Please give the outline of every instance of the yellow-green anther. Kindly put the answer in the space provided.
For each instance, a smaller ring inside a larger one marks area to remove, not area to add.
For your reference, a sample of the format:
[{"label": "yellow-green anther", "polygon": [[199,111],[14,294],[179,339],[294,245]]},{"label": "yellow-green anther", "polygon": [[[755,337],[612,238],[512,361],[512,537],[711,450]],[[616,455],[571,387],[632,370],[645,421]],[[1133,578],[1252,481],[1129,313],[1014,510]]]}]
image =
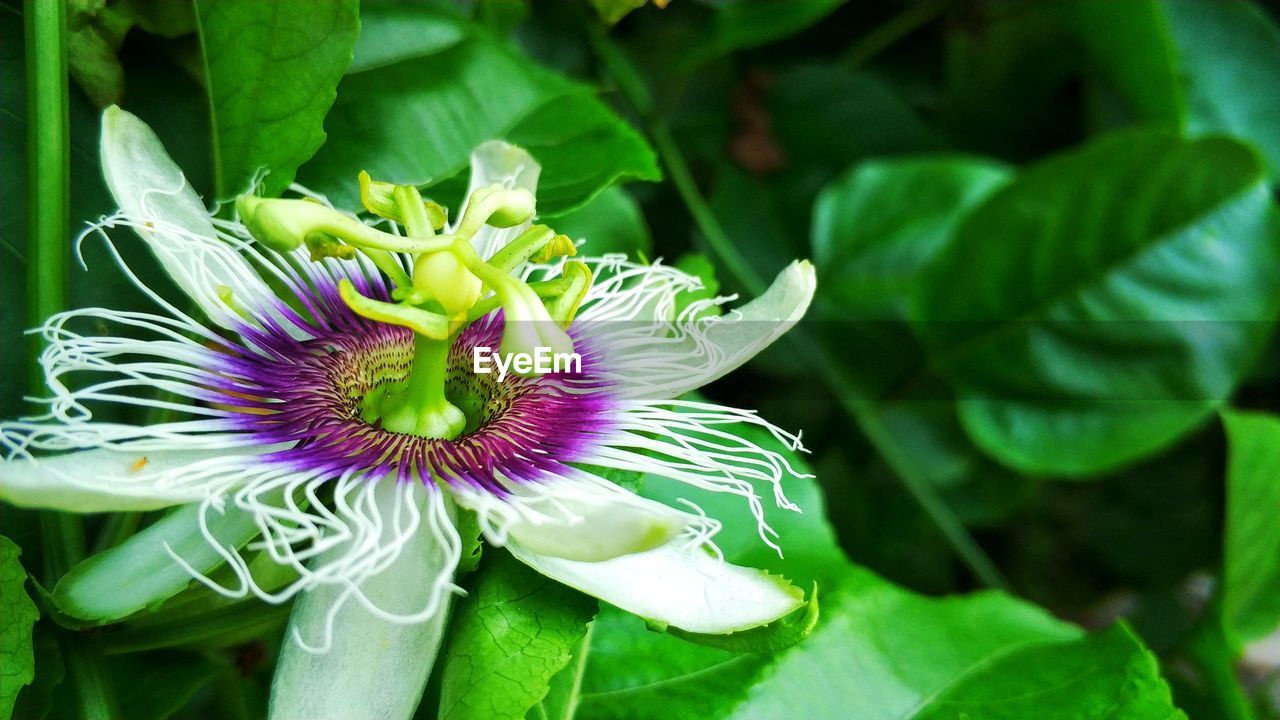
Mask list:
[{"label": "yellow-green anther", "polygon": [[431,339],[442,340],[448,337],[453,328],[453,323],[447,317],[414,307],[371,299],[360,294],[349,280],[344,279],[339,282],[339,293],[343,301],[357,314],[368,319],[409,328],[415,332]]},{"label": "yellow-green anther", "polygon": [[[362,203],[368,211],[378,216],[402,223],[405,221],[402,210],[395,196],[396,184],[372,180],[366,171],[362,171],[359,176],[359,181]],[[448,222],[448,211],[433,201],[419,198],[429,220],[429,226],[436,231],[443,229]]]},{"label": "yellow-green anther", "polygon": [[477,189],[471,195],[456,233],[459,237],[470,238],[486,224],[500,228],[513,227],[531,219],[535,212],[535,200],[533,194],[524,188],[509,189],[496,184],[486,187]]},{"label": "yellow-green anther", "polygon": [[441,230],[447,225],[448,219],[448,210],[437,203],[428,199],[423,201],[427,214],[433,228],[437,231]]},{"label": "yellow-green anther", "polygon": [[366,171],[361,171],[358,177],[362,203],[367,210],[374,214],[401,223],[399,208],[393,196],[395,185],[385,182],[373,181]]},{"label": "yellow-green anther", "polygon": [[576,247],[574,243],[568,236],[561,234],[557,234],[539,251],[532,256],[531,260],[536,263],[546,263],[555,258],[560,257],[572,257],[576,255]]},{"label": "yellow-green anther", "polygon": [[482,289],[482,282],[464,266],[458,257],[448,250],[435,253],[421,255],[414,261],[413,276],[414,297],[416,302],[421,302],[420,298],[435,299],[446,313],[451,316],[465,312],[479,300]]},{"label": "yellow-green anther", "polygon": [[355,255],[355,248],[340,241],[332,236],[321,233],[311,233],[304,239],[310,253],[310,260],[317,261],[329,257],[345,260],[353,259]]},{"label": "yellow-green anther", "polygon": [[255,239],[278,251],[287,252],[296,248],[313,233],[329,235],[357,247],[412,253],[433,252],[449,247],[452,243],[452,238],[415,239],[396,236],[373,228],[349,216],[318,203],[293,199],[267,199],[246,195],[239,198],[236,204],[241,220]]},{"label": "yellow-green anther", "polygon": [[549,303],[548,310],[551,317],[561,329],[567,329],[573,319],[591,287],[592,274],[588,266],[581,262],[572,261],[565,263],[561,276],[566,280],[566,288],[561,294]]},{"label": "yellow-green anther", "polygon": [[504,273],[510,273],[551,242],[557,236],[553,230],[545,225],[538,224],[530,227],[498,251],[489,259],[488,264]]}]

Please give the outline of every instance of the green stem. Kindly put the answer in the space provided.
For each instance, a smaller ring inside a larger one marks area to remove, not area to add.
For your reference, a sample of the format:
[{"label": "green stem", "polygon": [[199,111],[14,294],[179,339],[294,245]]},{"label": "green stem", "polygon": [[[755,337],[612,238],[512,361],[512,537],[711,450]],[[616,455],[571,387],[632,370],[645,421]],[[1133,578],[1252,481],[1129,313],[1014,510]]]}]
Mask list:
[{"label": "green stem", "polygon": [[[37,326],[66,306],[66,274],[70,204],[69,159],[69,113],[66,3],[61,0],[33,0],[26,5],[25,22],[28,116],[28,227],[27,306],[29,326]],[[86,720],[108,720],[118,716],[113,690],[95,640],[70,637],[61,645],[78,702],[79,715]],[[85,537],[79,516],[47,512],[40,514],[47,586],[52,587],[58,578],[85,555]],[[37,363],[32,362],[29,377],[31,394],[38,394],[44,384]],[[35,359],[41,348],[39,338],[33,334],[30,357]]]},{"label": "green stem", "polygon": [[412,186],[396,186],[393,193],[398,205],[407,232],[410,237],[421,238],[429,238],[435,235],[434,228],[428,215],[421,196],[416,187]]},{"label": "green stem", "polygon": [[860,394],[847,380],[840,369],[812,337],[798,327],[789,340],[806,356],[817,360],[824,381],[833,392],[843,409],[854,419],[860,430],[893,471],[907,491],[927,515],[963,562],[985,586],[1008,591],[1008,583],[997,567],[939,495],[922,467],[902,448],[884,422],[877,402]]},{"label": "green stem", "polygon": [[650,135],[669,176],[710,248],[742,286],[753,295],[760,295],[767,287],[764,280],[749,263],[720,225],[708,203],[699,191],[686,162],[665,121],[660,119],[652,119],[649,123]]},{"label": "green stem", "polygon": [[[69,114],[67,77],[66,8],[63,0],[35,0],[26,5],[26,44],[28,120],[28,221],[29,243],[27,272],[28,326],[39,326],[52,315],[65,309],[69,214]],[[30,389],[37,392],[43,384],[38,365],[31,363]],[[39,335],[31,335],[31,357],[36,357],[42,347]]]},{"label": "green stem", "polygon": [[[842,407],[900,480],[905,488],[947,540],[957,555],[981,582],[990,587],[1005,589],[1008,585],[994,564],[935,490],[924,471],[899,444],[883,422],[874,399],[864,396],[844,378],[839,367],[813,338],[801,328],[797,328],[790,339],[804,354],[817,360],[825,382],[837,397]],[[643,86],[640,74],[625,55],[602,32],[591,32],[590,36],[598,55],[634,108],[646,119],[653,142],[674,184],[712,250],[742,286],[757,295],[764,291],[765,285],[728,237],[695,183],[676,142],[665,123],[654,114],[651,96]]]},{"label": "green stem", "polygon": [[452,343],[447,340],[435,340],[415,334],[414,357],[405,392],[406,402],[414,407],[425,410],[435,410],[448,403],[444,390],[448,359]]},{"label": "green stem", "polygon": [[361,252],[373,262],[392,282],[396,288],[408,288],[412,287],[412,281],[391,252],[374,248],[361,247],[357,246],[357,251]]},{"label": "green stem", "polygon": [[82,638],[65,635],[61,645],[69,674],[79,700],[79,717],[83,720],[113,720],[121,716],[112,685],[98,641],[92,638]]},{"label": "green stem", "polygon": [[942,15],[948,8],[950,0],[923,0],[908,7],[864,35],[848,49],[844,56],[845,63],[852,68],[859,67],[924,25]]}]

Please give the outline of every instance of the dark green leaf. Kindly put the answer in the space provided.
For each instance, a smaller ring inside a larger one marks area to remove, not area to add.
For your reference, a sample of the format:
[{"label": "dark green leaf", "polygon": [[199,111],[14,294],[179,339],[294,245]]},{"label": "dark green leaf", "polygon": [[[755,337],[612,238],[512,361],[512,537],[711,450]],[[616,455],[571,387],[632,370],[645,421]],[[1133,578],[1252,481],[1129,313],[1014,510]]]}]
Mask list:
[{"label": "dark green leaf", "polygon": [[1256,92],[1258,88],[1275,87],[1280,81],[1280,31],[1263,10],[1249,2],[1203,2],[1199,0],[1168,0],[1160,3],[1177,56],[1176,62],[1186,101],[1186,129],[1193,134],[1228,134],[1255,144],[1266,158],[1273,178],[1280,170],[1280,139],[1275,131],[1275,118],[1280,116],[1280,99],[1274,93]]},{"label": "dark green leaf", "polygon": [[442,660],[441,698],[439,716],[443,720],[519,720],[546,695],[551,678],[568,666],[598,607],[595,600],[550,580],[523,565],[504,552],[488,554],[466,601],[459,606],[454,616],[448,649]]},{"label": "dark green leaf", "polygon": [[[174,560],[175,555],[199,572],[207,573],[223,564],[224,559],[200,532],[200,506],[190,505],[175,510],[120,545],[86,559],[72,568],[55,586],[52,597],[60,610],[69,616],[94,623],[107,623],[121,619],[146,608],[152,607],[184,590],[193,580],[189,571]],[[211,510],[207,515],[208,530],[225,545],[240,547],[258,532],[252,515],[231,509],[224,515]]]},{"label": "dark green leaf", "polygon": [[20,549],[7,538],[0,536],[0,718],[8,719],[20,689],[32,681],[35,667],[32,645],[32,628],[39,614],[24,587],[27,573],[19,561]]},{"label": "dark green leaf", "polygon": [[1222,609],[1225,627],[1235,641],[1247,642],[1264,636],[1280,625],[1280,525],[1276,521],[1275,508],[1280,507],[1280,418],[1269,415],[1235,412],[1222,413],[1229,446],[1226,485],[1227,498],[1222,587]]},{"label": "dark green leaf", "polygon": [[223,200],[245,191],[263,170],[263,194],[276,195],[290,185],[299,166],[309,159],[324,142],[323,120],[335,98],[335,88],[352,57],[359,26],[356,0],[338,0],[320,3],[288,2],[263,3],[252,0],[198,0],[199,25],[212,109],[218,197]]},{"label": "dark green leaf", "polygon": [[1069,143],[1092,129],[1136,123],[1155,123],[1172,130],[1182,126],[1184,107],[1176,69],[1169,59],[1172,50],[1157,0],[1136,0],[1120,3],[1103,0],[1032,0],[987,5],[981,23],[954,23],[948,45],[948,86],[943,122],[964,147],[994,152],[1007,157],[1022,158]]},{"label": "dark green leaf", "polygon": [[35,661],[35,672],[33,681],[19,693],[13,712],[13,717],[23,720],[42,720],[52,712],[59,698],[67,695],[62,685],[66,677],[66,669],[62,652],[55,635],[50,629],[50,622],[41,622],[36,624],[33,639],[33,649]]},{"label": "dark green leaf", "polygon": [[649,0],[590,0],[592,6],[603,21],[611,25],[616,23],[632,11],[646,5]]},{"label": "dark green leaf", "polygon": [[527,149],[542,166],[537,195],[539,217],[548,218],[578,207],[591,199],[604,188],[625,179],[657,181],[662,178],[655,155],[640,135],[592,95],[579,93],[556,100],[523,119],[506,135],[506,139]]},{"label": "dark green leaf", "polygon": [[794,0],[784,3],[756,2],[749,0],[731,0],[722,4],[713,21],[713,32],[708,42],[723,52],[763,45],[786,37],[802,30],[819,21],[843,4],[844,0]]},{"label": "dark green leaf", "polygon": [[922,283],[916,326],[938,368],[957,389],[965,431],[990,455],[1024,471],[1071,475],[1094,473],[1141,458],[1170,444],[1202,421],[1227,398],[1253,364],[1277,312],[1278,277],[1268,269],[1280,261],[1277,227],[1258,159],[1242,145],[1225,140],[1182,141],[1156,132],[1115,135],[1035,166],[968,216]]},{"label": "dark green leaf", "polygon": [[231,673],[233,669],[200,655],[168,652],[146,656],[132,655],[112,657],[109,664],[118,692],[118,702],[124,716],[132,720],[165,720],[183,707],[199,689],[220,675]]},{"label": "dark green leaf", "polygon": [[[528,61],[473,28],[465,41],[447,46],[417,47],[414,57],[346,77],[328,126],[333,139],[304,170],[308,182],[342,205],[351,206],[358,201],[357,174],[363,168],[379,180],[430,186],[464,171],[472,148],[487,140],[501,138],[525,146],[542,166],[538,196],[538,213],[547,217],[573,209],[622,178],[658,179],[655,157],[641,138],[592,96],[588,89]],[[453,29],[459,21],[448,16],[437,21]]]}]

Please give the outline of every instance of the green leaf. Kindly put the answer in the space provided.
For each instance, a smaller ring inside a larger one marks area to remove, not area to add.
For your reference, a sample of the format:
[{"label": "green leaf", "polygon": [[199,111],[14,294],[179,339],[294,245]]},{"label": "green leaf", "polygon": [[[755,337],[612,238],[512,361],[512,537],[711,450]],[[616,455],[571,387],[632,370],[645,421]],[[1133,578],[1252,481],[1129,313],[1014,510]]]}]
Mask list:
[{"label": "green leaf", "polygon": [[548,218],[578,207],[594,198],[601,190],[625,179],[656,181],[662,178],[655,155],[640,135],[591,94],[574,94],[555,101],[526,117],[507,133],[506,139],[525,148],[542,166],[537,195],[539,217]]},{"label": "green leaf", "polygon": [[[200,573],[208,573],[223,564],[224,559],[200,532],[200,506],[188,505],[175,510],[118,546],[88,558],[74,566],[54,587],[52,598],[62,612],[72,617],[93,623],[107,623],[121,619],[173,597],[194,582],[190,572],[175,561],[174,554]],[[224,515],[211,510],[206,517],[209,532],[224,545],[240,547],[259,532],[252,515],[231,509]]]},{"label": "green leaf", "polygon": [[1004,654],[958,679],[911,717],[921,720],[980,718],[987,720],[1018,720],[1032,716],[1040,720],[1069,720],[1123,718],[1127,720],[1167,720],[1186,716],[1173,707],[1169,689],[1159,675],[1156,659],[1127,627],[1120,625],[1107,631],[1066,642],[1023,647]]},{"label": "green leaf", "polygon": [[316,3],[263,3],[252,0],[197,0],[199,27],[213,120],[218,199],[227,199],[246,190],[263,170],[263,194],[275,196],[290,185],[299,166],[310,158],[324,142],[323,118],[335,99],[335,87],[352,58],[359,26],[357,0]]},{"label": "green leaf", "polygon": [[1280,505],[1280,418],[1271,415],[1226,411],[1222,415],[1228,442],[1228,459],[1226,475],[1226,513],[1223,566],[1222,609],[1225,629],[1236,642],[1246,642],[1262,638],[1280,625],[1280,526],[1275,521],[1275,508]]},{"label": "green leaf", "polygon": [[441,720],[519,720],[546,695],[551,678],[568,666],[597,609],[596,601],[544,577],[502,552],[488,553],[467,600],[459,606],[453,619],[451,636],[442,669],[440,715]]},{"label": "green leaf", "polygon": [[[452,178],[466,167],[473,147],[490,139],[504,139],[525,146],[542,166],[538,192],[538,211],[546,218],[568,211],[586,202],[605,187],[625,178],[656,180],[660,176],[653,153],[640,136],[595,98],[588,88],[536,65],[474,27],[468,27],[465,41],[418,46],[413,55],[371,70],[349,74],[342,82],[338,100],[327,122],[331,139],[304,170],[304,180],[342,206],[355,207],[358,202],[357,173],[364,169],[377,179],[404,184],[433,185]],[[459,19],[425,13],[420,20],[425,32],[442,35],[457,31]]]},{"label": "green leaf", "polygon": [[995,593],[943,600],[927,599],[899,589],[863,570],[848,568],[839,583],[825,590],[822,620],[808,640],[778,654],[740,654],[684,643],[673,637],[647,632],[640,621],[615,611],[602,612],[593,635],[579,718],[665,718],[670,720],[745,717],[847,718],[853,708],[861,720],[911,717],[910,712],[963,674],[1016,647],[1077,637],[1079,631],[1026,604]]},{"label": "green leaf", "polygon": [[441,3],[394,4],[390,3],[366,3],[360,14],[360,30],[352,61],[346,70],[347,75],[391,65],[399,61],[442,51],[465,40],[470,31],[467,21],[461,17],[447,13]]},{"label": "green leaf", "polygon": [[555,230],[575,240],[586,240],[585,244],[579,248],[579,252],[588,256],[599,256],[610,253],[624,253],[633,259],[649,256],[652,252],[652,237],[637,202],[623,189],[615,186],[604,189],[591,200],[577,208],[557,216],[551,223]]},{"label": "green leaf", "polygon": [[1275,131],[1275,118],[1280,115],[1280,99],[1273,93],[1257,93],[1256,88],[1275,87],[1280,81],[1280,31],[1263,10],[1250,2],[1202,2],[1198,0],[1168,0],[1160,3],[1172,41],[1177,49],[1176,63],[1186,100],[1186,130],[1195,135],[1228,134],[1255,144],[1265,157],[1272,177],[1280,172],[1280,140]]},{"label": "green leaf", "polygon": [[1159,133],[1123,133],[1036,165],[969,214],[923,280],[914,322],[937,368],[957,389],[962,426],[983,450],[1002,462],[1026,472],[1084,476],[1131,462],[1164,448],[1198,425],[1229,396],[1256,359],[1276,313],[1280,280],[1269,269],[1280,261],[1277,227],[1258,159],[1245,146],[1223,139],[1184,141]]},{"label": "green leaf", "polygon": [[33,680],[35,667],[32,640],[32,628],[39,614],[24,587],[27,575],[19,560],[20,549],[7,538],[0,536],[0,624],[0,718],[9,718],[19,691]]},{"label": "green leaf", "polygon": [[813,252],[824,300],[834,304],[841,320],[896,320],[906,318],[906,296],[914,290],[923,269],[948,245],[954,227],[967,212],[1009,181],[1011,173],[1006,166],[988,160],[959,156],[928,156],[863,162],[825,187],[815,203],[812,233]]}]

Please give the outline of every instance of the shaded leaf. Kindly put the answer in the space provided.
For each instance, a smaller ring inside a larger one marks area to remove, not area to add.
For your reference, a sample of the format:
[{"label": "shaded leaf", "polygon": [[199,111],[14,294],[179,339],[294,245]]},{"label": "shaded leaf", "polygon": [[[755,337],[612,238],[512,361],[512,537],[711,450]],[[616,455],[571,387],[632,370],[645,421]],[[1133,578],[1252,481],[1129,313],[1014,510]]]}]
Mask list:
[{"label": "shaded leaf", "polygon": [[1257,88],[1275,87],[1280,81],[1280,30],[1262,9],[1250,2],[1203,2],[1196,0],[1168,0],[1160,3],[1172,41],[1178,50],[1176,63],[1185,98],[1187,131],[1197,135],[1228,134],[1255,144],[1265,157],[1273,178],[1280,170],[1280,140],[1275,131],[1275,118],[1280,115],[1280,100],[1274,93],[1256,92]]},{"label": "shaded leaf", "polygon": [[649,256],[652,251],[652,237],[638,204],[626,191],[619,187],[608,187],[589,201],[577,208],[557,216],[551,223],[555,230],[575,240],[587,240],[578,252],[590,256],[597,256],[609,253],[626,253],[632,260]]},{"label": "shaded leaf", "polygon": [[362,168],[381,181],[428,186],[450,181],[434,195],[444,203],[460,201],[459,183],[450,180],[466,168],[472,148],[490,139],[504,139],[525,146],[543,167],[539,181],[538,212],[548,218],[583,204],[604,188],[624,178],[658,179],[655,156],[640,136],[595,98],[588,88],[533,63],[481,30],[441,11],[413,11],[413,26],[433,41],[415,43],[396,39],[399,34],[389,31],[388,51],[365,52],[355,71],[342,80],[338,101],[327,123],[332,139],[304,170],[304,180],[342,206],[355,207],[358,200],[357,174]]},{"label": "shaded leaf", "polygon": [[1156,659],[1123,624],[1106,631],[1065,642],[1023,647],[1003,654],[960,678],[908,717],[924,720],[983,718],[989,720],[1018,720],[1029,717],[1047,720],[1123,718],[1127,720],[1167,720],[1186,717],[1172,705],[1169,688],[1159,676]]}]

